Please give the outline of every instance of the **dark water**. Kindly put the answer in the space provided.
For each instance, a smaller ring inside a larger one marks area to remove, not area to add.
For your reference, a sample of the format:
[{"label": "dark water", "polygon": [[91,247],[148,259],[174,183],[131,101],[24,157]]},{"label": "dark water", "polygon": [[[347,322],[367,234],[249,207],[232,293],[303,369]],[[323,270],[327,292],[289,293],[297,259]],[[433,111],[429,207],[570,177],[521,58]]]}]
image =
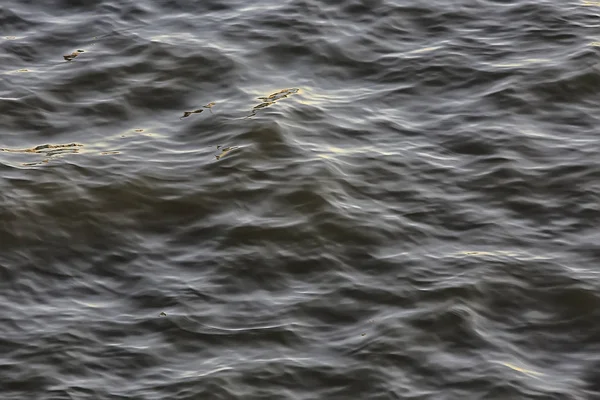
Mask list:
[{"label": "dark water", "polygon": [[267,0],[255,3],[244,0],[71,0],[39,1],[3,0],[0,13],[0,399],[600,399],[600,59],[600,3],[568,1]]}]

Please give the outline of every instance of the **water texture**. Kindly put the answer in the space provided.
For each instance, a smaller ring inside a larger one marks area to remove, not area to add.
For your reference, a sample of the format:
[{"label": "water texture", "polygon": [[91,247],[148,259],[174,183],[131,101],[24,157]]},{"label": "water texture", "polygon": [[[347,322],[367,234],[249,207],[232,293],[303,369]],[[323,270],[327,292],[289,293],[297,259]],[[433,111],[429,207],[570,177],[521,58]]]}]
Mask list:
[{"label": "water texture", "polygon": [[371,399],[600,399],[600,142],[598,138],[600,91],[600,2],[532,1],[267,0],[255,3],[242,0],[53,0],[4,0],[0,6],[0,393],[2,400],[43,399]]}]

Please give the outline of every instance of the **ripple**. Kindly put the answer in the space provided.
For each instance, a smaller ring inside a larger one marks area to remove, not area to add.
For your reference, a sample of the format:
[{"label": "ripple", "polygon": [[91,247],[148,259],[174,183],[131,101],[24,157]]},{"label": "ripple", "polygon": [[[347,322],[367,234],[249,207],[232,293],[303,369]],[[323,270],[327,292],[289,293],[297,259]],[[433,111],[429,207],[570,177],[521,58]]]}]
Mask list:
[{"label": "ripple", "polygon": [[269,398],[597,398],[599,278],[596,270],[600,192],[597,135],[597,18],[594,2],[556,3],[440,2],[430,6],[414,2],[345,0],[333,5],[321,0],[266,1],[261,3],[207,1],[194,5],[178,0],[164,2],[97,0],[91,3],[58,1],[51,5],[9,1],[0,12],[1,83],[0,214],[0,296],[5,312],[0,329],[0,362],[5,372],[4,398]]}]

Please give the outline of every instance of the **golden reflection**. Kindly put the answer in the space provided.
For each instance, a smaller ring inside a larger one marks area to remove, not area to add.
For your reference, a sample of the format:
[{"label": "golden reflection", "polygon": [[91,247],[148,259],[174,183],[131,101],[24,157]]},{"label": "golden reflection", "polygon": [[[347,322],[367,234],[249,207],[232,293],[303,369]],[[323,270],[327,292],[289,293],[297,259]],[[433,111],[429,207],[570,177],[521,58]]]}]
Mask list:
[{"label": "golden reflection", "polygon": [[392,155],[395,153],[384,151],[374,146],[352,147],[346,148],[331,147],[326,147],[326,149],[333,153],[337,154],[346,155],[358,154],[371,153],[382,155]]},{"label": "golden reflection", "polygon": [[458,254],[470,256],[488,256],[501,255],[514,256],[517,254],[516,253],[508,251],[487,252],[483,251],[465,251],[458,253]]},{"label": "golden reflection", "polygon": [[324,94],[319,90],[313,90],[309,88],[303,88],[302,91],[303,96],[298,101],[302,104],[311,105],[316,106],[322,104],[330,104],[337,101],[343,101],[348,98],[345,96],[329,94]]},{"label": "golden reflection", "polygon": [[582,3],[583,6],[593,6],[600,7],[600,1],[592,1],[584,0]]},{"label": "golden reflection", "polygon": [[366,146],[356,147],[342,148],[331,146],[323,146],[318,149],[318,157],[326,159],[335,159],[340,156],[363,155],[374,155],[389,156],[395,154],[392,152],[388,152],[374,146]]},{"label": "golden reflection", "polygon": [[536,377],[544,375],[543,373],[537,372],[532,370],[517,366],[513,364],[505,362],[499,362],[499,364],[503,365],[511,369],[522,373],[528,375]]},{"label": "golden reflection", "polygon": [[501,250],[499,251],[463,251],[456,253],[452,254],[452,256],[504,256],[517,258],[521,259],[538,260],[545,260],[553,258],[549,256],[542,256],[531,254],[525,252],[506,250]]},{"label": "golden reflection", "polygon": [[519,62],[509,63],[499,64],[501,63],[495,64],[490,64],[495,67],[502,68],[509,68],[520,67],[524,66],[528,64],[537,63],[549,62],[551,60],[547,59],[525,59]]},{"label": "golden reflection", "polygon": [[24,68],[19,69],[3,72],[0,74],[7,74],[5,75],[11,74],[22,73],[31,72],[32,70]]},{"label": "golden reflection", "polygon": [[410,51],[407,53],[412,54],[424,53],[427,52],[434,51],[441,48],[441,46],[435,46],[431,47],[427,47]]}]

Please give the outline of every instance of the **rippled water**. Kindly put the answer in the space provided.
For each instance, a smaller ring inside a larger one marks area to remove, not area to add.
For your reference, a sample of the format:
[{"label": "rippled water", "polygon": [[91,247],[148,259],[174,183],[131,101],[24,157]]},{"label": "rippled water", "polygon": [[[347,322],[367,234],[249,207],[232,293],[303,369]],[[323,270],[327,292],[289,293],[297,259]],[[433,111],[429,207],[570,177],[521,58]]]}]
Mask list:
[{"label": "rippled water", "polygon": [[600,399],[600,143],[598,136],[600,92],[600,2],[469,1],[329,0],[202,1],[58,0],[45,2],[5,0],[0,7],[0,299],[0,398],[9,399]]}]

